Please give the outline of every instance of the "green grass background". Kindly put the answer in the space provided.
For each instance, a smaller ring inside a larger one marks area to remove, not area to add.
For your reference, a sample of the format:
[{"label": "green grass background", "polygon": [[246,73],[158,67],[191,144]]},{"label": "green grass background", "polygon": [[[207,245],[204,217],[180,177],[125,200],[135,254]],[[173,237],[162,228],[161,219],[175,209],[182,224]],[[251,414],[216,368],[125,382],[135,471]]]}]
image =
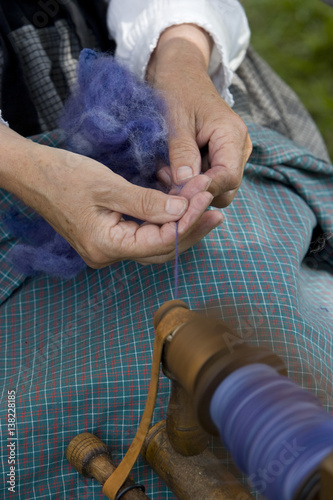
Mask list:
[{"label": "green grass background", "polygon": [[252,34],[251,43],[258,52],[282,78],[286,82],[293,88],[313,117],[325,139],[331,157],[333,160],[333,8],[319,0],[243,0],[242,4],[247,14]]}]

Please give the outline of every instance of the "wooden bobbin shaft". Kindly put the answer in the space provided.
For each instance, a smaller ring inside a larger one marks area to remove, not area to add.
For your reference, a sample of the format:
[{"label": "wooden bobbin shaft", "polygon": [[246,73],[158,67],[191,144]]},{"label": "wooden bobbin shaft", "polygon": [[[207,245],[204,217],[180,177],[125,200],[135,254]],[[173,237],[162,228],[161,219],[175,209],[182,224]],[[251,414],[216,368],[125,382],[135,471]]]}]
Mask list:
[{"label": "wooden bobbin shaft", "polygon": [[318,500],[333,500],[333,452],[325,458],[322,463],[320,469],[320,495]]},{"label": "wooden bobbin shaft", "polygon": [[191,456],[198,455],[206,449],[208,444],[208,435],[200,425],[196,417],[193,402],[186,392],[176,381],[172,381],[172,388],[166,418],[166,429],[169,440],[174,450],[184,456]]},{"label": "wooden bobbin shaft", "polygon": [[169,333],[164,344],[163,359],[163,368],[166,375],[178,383],[185,391],[193,402],[195,414],[201,425],[208,433],[218,435],[218,431],[211,419],[209,410],[210,402],[219,384],[231,373],[248,364],[261,363],[269,365],[282,375],[288,375],[282,359],[265,347],[248,345],[225,323],[215,318],[209,318],[191,311],[185,303],[179,300],[165,302],[156,313],[154,319],[154,326],[157,334]]},{"label": "wooden bobbin shaft", "polygon": [[212,453],[206,449],[198,455],[190,456],[185,456],[175,451],[169,440],[166,428],[166,423],[162,421],[151,428],[146,438],[145,444],[142,450],[142,455],[149,464],[175,494],[179,500],[253,500],[253,497],[223,465],[219,459]]},{"label": "wooden bobbin shaft", "polygon": [[[143,454],[152,467],[182,500],[195,498],[226,499],[238,500],[247,498],[246,493],[239,490],[234,478],[229,477],[232,488],[225,491],[224,484],[228,480],[222,469],[211,474],[211,470],[205,471],[206,452],[203,436],[195,426],[196,417],[205,430],[214,434],[215,430],[207,410],[212,396],[219,383],[232,372],[245,365],[255,363],[263,363],[272,367],[281,375],[287,376],[287,372],[282,359],[266,348],[246,345],[223,321],[203,317],[190,310],[184,302],[178,300],[165,303],[156,313],[154,319],[155,329],[167,330],[169,334],[164,347],[163,364],[164,373],[173,381],[171,400],[168,410],[166,427],[161,423],[153,427],[147,436]],[[308,478],[292,500],[333,500],[333,452],[322,462],[312,478]],[[204,496],[205,481],[200,485],[192,473],[197,467],[198,475],[203,472],[212,481],[219,480],[218,491],[207,489],[210,495]],[[183,477],[182,471],[186,470],[189,480]],[[200,490],[193,489],[193,485],[199,486]],[[186,409],[182,413],[181,406]]]},{"label": "wooden bobbin shaft", "polygon": [[313,471],[312,475],[304,480],[304,482],[295,493],[292,500],[333,500],[333,452],[332,452],[324,458],[318,468]]},{"label": "wooden bobbin shaft", "polygon": [[[142,451],[144,458],[180,500],[249,500],[253,498],[232,474],[226,469],[218,458],[207,450],[208,436],[206,432],[199,423],[192,393],[188,388],[196,373],[200,369],[200,365],[206,361],[207,355],[202,358],[202,345],[205,352],[205,341],[195,345],[194,351],[190,346],[192,342],[197,337],[195,331],[198,327],[201,340],[208,338],[204,329],[210,330],[211,324],[200,322],[200,317],[188,309],[184,302],[178,300],[166,303],[157,312],[154,318],[154,327],[170,332],[170,338],[166,340],[163,362],[164,373],[172,380],[172,387],[166,420],[155,425],[148,433]],[[187,331],[186,338],[179,346],[183,354],[175,360],[167,343],[172,343],[184,326]],[[209,348],[216,353],[216,348],[220,349],[220,340]],[[185,361],[184,372],[181,367],[182,361]],[[183,383],[186,378],[190,383]],[[189,350],[191,355],[186,356]],[[198,353],[201,354],[198,362]]]},{"label": "wooden bobbin shaft", "polygon": [[[69,462],[79,473],[85,477],[95,478],[99,483],[103,485],[116,468],[111,459],[110,451],[107,445],[96,436],[90,433],[81,433],[73,438],[68,445],[66,452],[66,457]],[[129,490],[121,496],[121,500],[150,500],[140,488],[135,488]],[[129,476],[121,488],[120,492],[136,484]]]}]

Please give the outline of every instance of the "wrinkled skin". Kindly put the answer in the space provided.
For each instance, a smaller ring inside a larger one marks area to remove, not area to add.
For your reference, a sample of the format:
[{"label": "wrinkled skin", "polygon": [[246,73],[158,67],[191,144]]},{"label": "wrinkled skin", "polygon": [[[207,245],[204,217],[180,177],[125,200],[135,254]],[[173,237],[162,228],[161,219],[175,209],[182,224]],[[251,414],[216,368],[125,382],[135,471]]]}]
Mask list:
[{"label": "wrinkled skin", "polygon": [[[0,142],[2,153],[0,160],[0,186],[15,194],[47,220],[57,232],[67,239],[90,267],[100,268],[121,260],[133,260],[144,264],[165,262],[173,258],[175,253],[176,221],[179,220],[179,251],[183,252],[200,240],[223,221],[223,214],[218,210],[206,210],[209,205],[223,207],[231,202],[240,184],[245,163],[251,148],[245,125],[221,99],[206,72],[210,49],[210,38],[197,27],[189,26],[195,42],[185,40],[176,32],[176,37],[170,43],[170,33],[167,29],[162,35],[148,67],[148,78],[153,85],[162,91],[169,105],[171,126],[175,132],[169,137],[171,167],[163,166],[159,171],[160,178],[172,189],[168,195],[155,190],[140,188],[129,183],[96,161],[74,153],[37,144],[26,139],[0,124]],[[191,175],[181,179],[177,179],[177,171],[183,166],[192,167]],[[123,213],[147,221],[142,225],[122,219]],[[208,145],[208,154],[202,163],[199,148]],[[168,44],[163,42],[166,34]]]},{"label": "wrinkled skin", "polygon": [[168,29],[162,34],[147,70],[148,80],[161,91],[168,104],[171,133],[169,143],[171,168],[165,167],[160,170],[159,177],[167,185],[183,184],[191,178],[203,172],[212,179],[209,190],[214,196],[212,206],[225,207],[231,203],[241,183],[245,164],[251,154],[252,146],[246,126],[239,116],[233,111],[219,95],[207,73],[212,42],[207,33],[194,25],[180,25]]}]

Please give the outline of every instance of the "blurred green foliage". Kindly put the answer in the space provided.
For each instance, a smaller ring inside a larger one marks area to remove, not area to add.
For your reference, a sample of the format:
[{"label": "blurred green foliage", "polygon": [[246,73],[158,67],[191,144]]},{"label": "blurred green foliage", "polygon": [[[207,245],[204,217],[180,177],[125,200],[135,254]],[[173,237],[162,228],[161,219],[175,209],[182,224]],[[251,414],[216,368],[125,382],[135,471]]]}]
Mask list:
[{"label": "blurred green foliage", "polygon": [[252,35],[251,43],[261,56],[265,59],[284,81],[288,83],[298,95],[315,120],[324,137],[332,159],[333,157],[333,8],[319,0],[243,0],[243,5],[246,11],[251,29]]}]

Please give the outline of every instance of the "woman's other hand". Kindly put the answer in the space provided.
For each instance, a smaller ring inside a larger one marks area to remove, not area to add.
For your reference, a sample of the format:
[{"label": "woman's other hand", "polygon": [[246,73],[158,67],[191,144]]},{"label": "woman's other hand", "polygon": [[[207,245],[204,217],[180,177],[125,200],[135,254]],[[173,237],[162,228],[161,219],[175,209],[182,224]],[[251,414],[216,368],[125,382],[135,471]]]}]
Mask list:
[{"label": "woman's other hand", "polygon": [[165,166],[159,170],[159,177],[168,186],[175,184],[182,185],[202,172],[212,179],[209,190],[213,195],[212,206],[225,207],[231,203],[241,183],[245,164],[252,150],[252,146],[246,126],[239,116],[232,110],[220,96],[207,73],[212,45],[212,40],[206,32],[197,26],[185,24],[171,27],[163,32],[149,63],[147,71],[147,79],[153,86],[161,91],[168,104],[171,129],[169,144],[170,168]]}]

